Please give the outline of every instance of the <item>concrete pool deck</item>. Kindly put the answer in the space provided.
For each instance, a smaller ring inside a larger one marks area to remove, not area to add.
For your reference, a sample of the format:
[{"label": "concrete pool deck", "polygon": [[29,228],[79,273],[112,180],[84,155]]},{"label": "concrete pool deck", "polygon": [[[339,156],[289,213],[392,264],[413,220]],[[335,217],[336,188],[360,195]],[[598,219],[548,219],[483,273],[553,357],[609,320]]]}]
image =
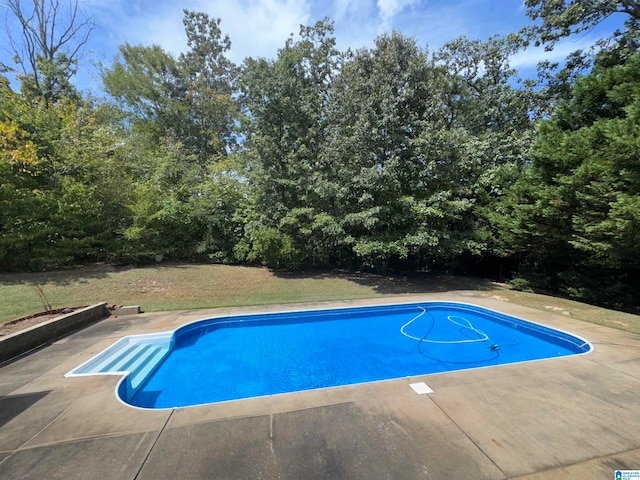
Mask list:
[{"label": "concrete pool deck", "polygon": [[[613,479],[615,470],[640,470],[640,336],[580,321],[561,315],[531,309],[472,292],[452,292],[359,301],[154,313],[108,318],[0,368],[0,477],[10,479],[341,479]],[[171,410],[139,410],[120,404],[113,392],[119,376],[64,378],[64,374],[125,335],[165,331],[198,319],[224,314],[416,301],[444,300],[472,303],[574,333],[594,343],[595,351],[584,355],[250,399]],[[418,396],[408,384],[425,381],[434,392]]]}]

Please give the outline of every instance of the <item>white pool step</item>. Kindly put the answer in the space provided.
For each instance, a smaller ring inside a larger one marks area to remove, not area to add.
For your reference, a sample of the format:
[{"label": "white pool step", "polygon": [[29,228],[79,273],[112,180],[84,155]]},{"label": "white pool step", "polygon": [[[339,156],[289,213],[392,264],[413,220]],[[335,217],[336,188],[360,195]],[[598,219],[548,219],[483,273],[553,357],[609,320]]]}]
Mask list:
[{"label": "white pool step", "polygon": [[132,344],[124,347],[118,351],[113,352],[113,354],[107,357],[92,369],[95,371],[101,373],[111,372],[111,373],[127,371],[131,370],[127,366],[134,360],[145,353],[143,352],[151,346],[144,344]]},{"label": "white pool step", "polygon": [[133,395],[146,379],[155,369],[158,366],[169,350],[168,348],[158,347],[154,347],[145,357],[145,359],[133,373],[129,377],[129,387],[130,385],[129,395]]},{"label": "white pool step", "polygon": [[129,374],[126,379],[127,397],[131,398],[146,379],[158,366],[169,352],[172,345],[172,331],[159,334],[139,335],[125,337],[116,342],[106,349],[66,374],[65,377],[83,376],[101,374]]}]

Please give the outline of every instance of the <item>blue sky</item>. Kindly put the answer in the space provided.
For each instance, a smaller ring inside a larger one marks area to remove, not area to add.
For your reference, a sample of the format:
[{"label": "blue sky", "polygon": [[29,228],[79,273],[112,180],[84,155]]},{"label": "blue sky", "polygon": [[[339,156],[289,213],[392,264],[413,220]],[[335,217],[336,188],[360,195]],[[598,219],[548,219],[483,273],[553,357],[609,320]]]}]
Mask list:
[{"label": "blue sky", "polygon": [[[118,46],[125,42],[148,45],[157,44],[175,55],[186,49],[186,42],[182,21],[182,9],[201,11],[222,19],[221,28],[232,40],[231,59],[238,63],[248,56],[273,58],[291,33],[297,34],[300,24],[312,24],[326,16],[335,21],[335,33],[339,49],[371,47],[375,37],[384,32],[395,30],[416,38],[419,44],[434,50],[446,42],[462,35],[472,39],[485,39],[494,34],[506,35],[529,23],[522,0],[263,0],[188,0],[180,2],[169,0],[80,0],[85,13],[94,17],[97,28],[90,37],[76,82],[84,90],[91,89],[97,92],[99,87],[94,64],[99,61],[109,64],[117,52]],[[610,24],[584,35],[563,42],[551,53],[538,49],[531,49],[512,58],[512,65],[526,74],[534,74],[537,61],[544,59],[556,60],[564,58],[571,51],[589,46],[606,31],[614,28]],[[11,64],[11,56],[4,41],[0,41],[0,61]]]}]

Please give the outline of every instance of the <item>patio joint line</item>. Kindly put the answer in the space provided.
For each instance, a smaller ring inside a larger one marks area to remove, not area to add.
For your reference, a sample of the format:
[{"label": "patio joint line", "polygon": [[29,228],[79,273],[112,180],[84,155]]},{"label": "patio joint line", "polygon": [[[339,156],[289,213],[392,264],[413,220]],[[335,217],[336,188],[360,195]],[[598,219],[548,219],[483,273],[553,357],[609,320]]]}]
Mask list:
[{"label": "patio joint line", "polygon": [[[120,432],[100,433],[60,440],[56,440],[39,444],[25,446],[21,446],[11,451],[0,451],[0,453],[17,452],[21,452],[46,447],[78,443],[90,440],[94,440],[106,438],[112,438],[130,434],[130,432],[124,431]],[[151,433],[151,431],[144,432],[133,432],[133,434],[138,433]]]},{"label": "patio joint line", "polygon": [[145,457],[140,466],[134,477],[134,480],[138,479],[139,475],[146,464],[161,435],[164,431],[172,416],[175,411],[175,408],[172,410],[164,424],[158,433],[146,456]]},{"label": "patio joint line", "polygon": [[33,435],[26,441],[13,451],[15,451],[37,447],[39,445],[30,446],[32,447],[27,447],[28,444],[34,440],[66,414],[73,406],[75,402],[72,402],[63,410],[43,428]]},{"label": "patio joint line", "polygon": [[[541,474],[548,473],[576,466],[583,465],[596,461],[607,459],[611,459],[616,456],[623,455],[640,450],[640,444],[638,447],[618,452],[602,455],[598,455],[582,460],[577,461],[573,463],[569,463],[536,470],[513,477],[508,477],[508,480],[516,480],[527,477],[533,474]],[[624,466],[619,468],[612,468],[612,472],[619,469],[624,469]]]},{"label": "patio joint line", "polygon": [[503,476],[505,480],[506,479],[510,478],[500,467],[486,451],[470,436],[466,432],[439,404],[436,400],[434,396],[428,396],[434,403],[451,422],[462,432],[465,437],[469,439],[476,448],[494,465]]},{"label": "patio joint line", "polygon": [[15,455],[16,451],[2,451],[2,453],[8,453],[8,454],[4,459],[0,460],[0,466],[2,466],[2,464]]}]

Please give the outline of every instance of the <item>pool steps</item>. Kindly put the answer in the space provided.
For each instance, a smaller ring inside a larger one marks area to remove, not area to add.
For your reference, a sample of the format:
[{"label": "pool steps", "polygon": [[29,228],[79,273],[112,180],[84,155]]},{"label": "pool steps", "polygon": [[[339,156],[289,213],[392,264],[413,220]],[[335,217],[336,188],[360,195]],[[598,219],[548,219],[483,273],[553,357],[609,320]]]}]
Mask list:
[{"label": "pool steps", "polygon": [[144,382],[147,377],[156,369],[171,349],[173,342],[173,332],[164,332],[157,334],[135,335],[122,338],[86,362],[67,373],[64,377],[73,377],[95,375],[125,375],[127,401],[131,398]]}]

